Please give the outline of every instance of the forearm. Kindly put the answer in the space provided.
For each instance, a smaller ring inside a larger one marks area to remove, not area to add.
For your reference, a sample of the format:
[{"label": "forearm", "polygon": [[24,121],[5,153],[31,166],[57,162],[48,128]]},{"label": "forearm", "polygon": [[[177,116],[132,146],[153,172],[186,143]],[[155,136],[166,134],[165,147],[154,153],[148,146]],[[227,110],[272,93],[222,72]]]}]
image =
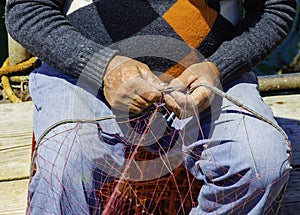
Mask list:
[{"label": "forearm", "polygon": [[6,17],[6,21],[7,29],[11,36],[20,43],[32,53],[55,68],[73,76],[83,78],[100,87],[101,87],[103,75],[106,67],[111,58],[117,53],[115,51],[100,45],[88,39],[76,30],[68,21],[62,13],[64,1],[44,0],[11,0],[7,2]]},{"label": "forearm", "polygon": [[221,73],[222,81],[224,83],[234,79],[251,70],[256,65],[267,57],[282,41],[289,33],[295,14],[296,2],[293,0],[249,0],[244,3],[246,14],[245,18],[238,24],[237,28],[238,32],[233,36],[231,40],[223,42],[216,52],[207,59],[216,64]]}]

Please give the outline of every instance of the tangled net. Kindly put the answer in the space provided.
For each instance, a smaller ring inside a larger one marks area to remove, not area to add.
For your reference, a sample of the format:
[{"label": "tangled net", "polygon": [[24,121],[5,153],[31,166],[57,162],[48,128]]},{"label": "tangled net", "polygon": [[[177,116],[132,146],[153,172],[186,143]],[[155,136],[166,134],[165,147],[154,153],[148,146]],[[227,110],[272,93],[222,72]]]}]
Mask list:
[{"label": "tangled net", "polygon": [[[35,174],[37,158],[45,162],[43,155],[38,152],[39,147],[46,147],[49,152],[53,151],[60,156],[67,159],[72,150],[72,146],[63,146],[57,147],[57,144],[61,144],[61,138],[68,140],[72,140],[73,144],[79,144],[83,140],[89,143],[94,141],[82,136],[80,129],[84,126],[88,131],[99,127],[99,122],[109,120],[117,120],[120,127],[128,127],[128,132],[124,134],[127,138],[123,139],[117,136],[125,145],[125,155],[127,163],[124,168],[120,169],[116,168],[109,162],[109,158],[103,162],[99,161],[100,165],[105,165],[105,167],[94,171],[98,175],[98,179],[91,179],[105,181],[104,185],[97,188],[96,193],[100,201],[103,214],[131,214],[146,215],[151,214],[155,215],[164,214],[189,214],[190,210],[198,205],[197,198],[203,182],[198,180],[181,164],[182,160],[174,166],[171,166],[172,160],[166,160],[163,155],[169,153],[173,148],[177,148],[172,143],[177,140],[183,138],[176,130],[166,128],[167,132],[161,135],[160,139],[156,139],[154,146],[149,147],[142,144],[144,137],[151,132],[151,125],[155,122],[155,113],[168,112],[168,110],[161,105],[157,105],[151,111],[147,112],[143,115],[128,121],[122,121],[122,117],[109,116],[98,119],[70,120],[61,121],[55,124],[45,131],[35,144],[33,155],[31,173],[31,178]],[[276,124],[249,108],[244,106],[237,101],[216,88],[206,85],[202,85],[211,89],[217,94],[228,99],[236,105],[252,114],[259,119],[275,127],[284,137],[289,144],[288,138],[282,129]],[[136,165],[140,161],[150,161],[157,160],[163,164],[159,169],[149,169],[149,165]],[[146,174],[152,174],[151,171],[159,174],[146,180],[136,180]],[[111,177],[110,171],[119,173],[117,177]],[[141,136],[135,136],[133,130],[139,132]],[[127,139],[136,141],[136,144],[129,143]],[[108,174],[103,174],[102,169],[106,169]],[[162,173],[163,169],[167,169],[167,174]],[[49,140],[54,143],[54,147],[49,144]],[[57,165],[55,163],[51,163],[49,167]],[[165,135],[170,138],[165,140]],[[62,167],[68,166],[67,162]],[[71,198],[76,198],[70,193]],[[74,172],[76,172],[76,166],[74,166]],[[96,162],[91,160],[87,162]],[[108,143],[113,145],[116,143]]]}]

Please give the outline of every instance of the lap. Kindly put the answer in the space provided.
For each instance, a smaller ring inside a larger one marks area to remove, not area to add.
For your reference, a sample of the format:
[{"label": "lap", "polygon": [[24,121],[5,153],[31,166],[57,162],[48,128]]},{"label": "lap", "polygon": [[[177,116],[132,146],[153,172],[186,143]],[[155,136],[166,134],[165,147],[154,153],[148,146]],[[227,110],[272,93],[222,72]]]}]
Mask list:
[{"label": "lap", "polygon": [[[129,167],[127,178],[141,180],[140,175],[146,180],[161,176],[176,168],[183,160],[187,168],[197,178],[205,181],[199,195],[199,207],[193,209],[201,214],[202,208],[209,208],[214,210],[210,202],[224,203],[223,211],[230,210],[232,206],[239,210],[239,198],[255,198],[259,189],[264,190],[266,186],[275,184],[276,179],[279,183],[278,188],[267,192],[273,192],[272,196],[277,196],[286,180],[278,180],[289,166],[289,148],[283,136],[272,126],[256,117],[242,107],[237,106],[225,98],[216,95],[210,109],[190,119],[180,120],[168,114],[157,112],[157,117],[145,131],[144,127],[149,121],[147,116],[134,121],[128,116],[122,118],[105,120],[93,123],[68,123],[52,129],[39,150],[39,155],[37,159],[37,172],[30,186],[31,194],[35,192],[37,185],[41,189],[48,189],[40,178],[47,180],[52,177],[58,182],[53,184],[58,190],[54,192],[59,195],[63,191],[61,181],[74,188],[76,195],[76,201],[81,201],[85,198],[90,198],[83,196],[83,188],[74,186],[78,184],[84,184],[84,188],[91,191],[91,205],[98,204],[93,198],[94,186],[99,187],[106,175],[118,177],[124,167]],[[37,139],[52,125],[57,122],[68,119],[93,119],[108,116],[113,114],[102,95],[78,85],[76,79],[60,73],[52,68],[45,66],[30,75],[30,91],[35,105],[34,116],[34,131]],[[257,81],[254,73],[247,73],[238,80],[224,87],[224,91],[230,96],[254,110],[274,123],[276,123],[271,110],[262,100],[257,89]],[[134,165],[130,165],[129,160],[125,159],[125,147],[128,143],[132,146],[141,144],[150,150],[158,151],[161,156],[157,159],[144,162],[134,161]],[[77,182],[71,183],[75,173],[80,175]],[[234,194],[236,198],[223,198]],[[228,204],[236,202],[236,207]],[[61,198],[57,197],[58,205]],[[140,174],[141,170],[148,170]],[[247,192],[251,184],[251,191]],[[172,142],[171,149],[168,144]],[[41,199],[38,194],[36,198]]]},{"label": "lap", "polygon": [[[195,117],[187,123],[179,120],[173,121],[173,126],[182,127],[180,123],[185,125],[181,132],[180,141],[184,143],[184,151],[187,155],[187,160],[193,162],[189,164],[192,172],[195,167],[195,161],[200,158],[193,159],[189,157],[191,150],[196,150],[185,148],[190,145],[197,146],[199,153],[196,155],[203,158],[208,156],[211,160],[213,150],[213,157],[219,156],[218,161],[234,162],[234,165],[242,160],[248,161],[253,160],[257,160],[258,165],[264,164],[263,157],[270,157],[276,154],[276,159],[279,162],[286,158],[287,145],[279,132],[271,126],[257,118],[242,108],[235,105],[227,99],[216,96],[209,110],[201,114],[199,118]],[[77,80],[61,73],[46,65],[42,69],[32,73],[30,78],[31,86],[31,93],[35,104],[34,121],[34,126],[36,138],[40,136],[49,126],[61,120],[70,119],[90,119],[108,116],[113,114],[105,101],[103,95],[96,95],[89,90],[77,86]],[[262,101],[257,88],[257,79],[253,73],[246,73],[244,76],[229,85],[224,86],[224,90],[227,94],[275,123],[271,109]],[[141,136],[135,128],[139,126],[111,119],[101,121],[98,127],[94,127],[95,131],[100,127],[104,134],[115,134],[128,137],[132,143],[132,137],[139,141]],[[150,136],[156,140],[160,137],[166,134],[167,126],[158,123],[154,126]],[[124,128],[130,128],[130,132],[124,133]],[[208,161],[207,159],[202,159],[202,163]],[[271,151],[275,153],[267,153]]]}]

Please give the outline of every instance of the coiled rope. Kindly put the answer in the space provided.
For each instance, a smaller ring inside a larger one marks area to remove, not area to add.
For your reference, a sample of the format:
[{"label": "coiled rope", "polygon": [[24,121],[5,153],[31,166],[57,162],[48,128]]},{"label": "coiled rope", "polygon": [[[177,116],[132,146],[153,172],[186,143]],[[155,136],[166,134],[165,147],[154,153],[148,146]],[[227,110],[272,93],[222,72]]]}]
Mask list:
[{"label": "coiled rope", "polygon": [[28,76],[13,76],[9,79],[8,75],[16,73],[22,73],[24,72],[33,70],[35,67],[37,57],[32,57],[27,60],[18,64],[10,66],[9,63],[9,58],[7,58],[0,69],[1,84],[2,84],[3,89],[4,93],[7,97],[10,102],[15,103],[22,102],[22,100],[14,93],[10,83],[10,80],[14,82],[21,82],[28,81]]}]

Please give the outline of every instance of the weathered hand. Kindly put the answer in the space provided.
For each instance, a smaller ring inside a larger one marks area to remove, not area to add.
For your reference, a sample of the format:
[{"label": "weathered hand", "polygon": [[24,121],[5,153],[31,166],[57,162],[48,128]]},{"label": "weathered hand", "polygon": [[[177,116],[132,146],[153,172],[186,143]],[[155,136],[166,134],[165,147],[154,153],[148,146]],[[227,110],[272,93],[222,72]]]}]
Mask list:
[{"label": "weathered hand", "polygon": [[[186,69],[180,76],[174,79],[170,82],[169,86],[177,90],[164,95],[164,99],[168,107],[180,118],[187,117],[196,114],[203,111],[209,107],[210,103],[214,96],[214,93],[208,88],[198,84],[205,84],[218,87],[220,86],[220,73],[217,67],[213,63],[209,62],[203,62],[194,64]],[[182,92],[186,89],[187,93]],[[193,90],[189,92],[188,90]]]},{"label": "weathered hand", "polygon": [[165,84],[162,83],[157,76],[154,75],[150,70],[148,66],[138,61],[122,56],[117,56],[112,59],[107,68],[104,78],[104,94],[109,104],[114,108],[125,111],[129,111],[135,113],[140,113],[144,109],[148,107],[156,101],[160,99],[162,96],[161,92],[164,88]]}]

